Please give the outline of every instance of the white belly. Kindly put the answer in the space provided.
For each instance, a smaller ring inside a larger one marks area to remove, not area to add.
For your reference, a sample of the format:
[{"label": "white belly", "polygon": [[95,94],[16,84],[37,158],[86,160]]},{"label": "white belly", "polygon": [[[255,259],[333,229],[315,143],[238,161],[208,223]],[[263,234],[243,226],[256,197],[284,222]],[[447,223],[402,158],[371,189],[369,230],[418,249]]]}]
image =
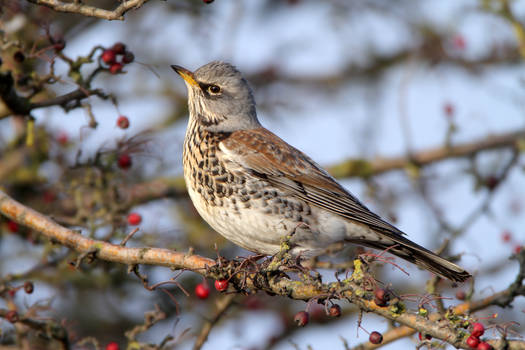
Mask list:
[{"label": "white belly", "polygon": [[328,246],[336,242],[342,241],[351,233],[366,234],[367,229],[358,224],[354,224],[331,213],[313,206],[309,216],[303,217],[301,221],[278,214],[270,213],[269,207],[262,204],[262,200],[249,200],[249,207],[237,200],[235,206],[229,198],[224,198],[223,206],[213,206],[206,204],[199,193],[189,188],[190,197],[200,215],[216,231],[230,241],[250,251],[263,254],[272,255],[279,252],[282,240],[286,235],[291,235],[291,242],[294,246],[292,254],[302,254],[306,256],[315,255]]}]

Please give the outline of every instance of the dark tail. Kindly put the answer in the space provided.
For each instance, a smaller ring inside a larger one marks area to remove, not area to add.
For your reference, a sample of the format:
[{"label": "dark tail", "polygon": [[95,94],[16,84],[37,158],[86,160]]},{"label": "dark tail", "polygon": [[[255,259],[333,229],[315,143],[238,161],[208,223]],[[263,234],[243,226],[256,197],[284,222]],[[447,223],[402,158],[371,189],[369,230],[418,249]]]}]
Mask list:
[{"label": "dark tail", "polygon": [[422,268],[432,272],[440,276],[456,282],[462,282],[472,276],[467,271],[455,264],[444,259],[423,247],[401,236],[394,237],[390,236],[389,239],[384,239],[380,241],[365,240],[361,239],[356,239],[354,243],[381,250],[388,249],[388,252],[412,263]]}]

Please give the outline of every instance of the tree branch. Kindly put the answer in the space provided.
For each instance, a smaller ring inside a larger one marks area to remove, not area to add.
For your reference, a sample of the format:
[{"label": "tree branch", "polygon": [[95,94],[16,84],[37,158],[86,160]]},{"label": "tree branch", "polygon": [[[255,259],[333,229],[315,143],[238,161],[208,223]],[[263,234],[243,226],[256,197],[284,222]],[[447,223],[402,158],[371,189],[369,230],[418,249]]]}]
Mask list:
[{"label": "tree branch", "polygon": [[150,0],[132,0],[124,1],[117,7],[113,10],[107,10],[87,5],[77,2],[70,3],[57,0],[26,0],[34,4],[45,6],[59,12],[74,13],[90,17],[95,17],[108,20],[124,20],[124,14],[132,9],[137,9]]},{"label": "tree branch", "polygon": [[216,304],[217,309],[213,318],[209,320],[206,320],[200,331],[196,341],[194,342],[193,350],[200,350],[206,341],[214,325],[216,325],[233,303],[236,294],[227,294],[219,299]]},{"label": "tree branch", "polygon": [[361,159],[352,159],[331,167],[327,169],[334,177],[348,177],[357,176],[366,177],[404,168],[412,165],[423,166],[451,158],[469,157],[483,151],[509,147],[522,148],[525,141],[525,130],[518,130],[520,131],[509,132],[482,138],[474,141],[453,146],[446,146],[434,148],[413,153],[413,155],[388,158],[379,158],[369,161]]},{"label": "tree branch", "polygon": [[105,94],[101,89],[90,89],[87,87],[78,89],[60,96],[43,101],[32,103],[28,98],[18,95],[15,88],[14,79],[10,71],[0,73],[0,97],[3,101],[9,110],[0,115],[0,119],[8,117],[12,114],[21,115],[28,115],[34,109],[57,105],[65,108],[69,102],[76,101],[78,102],[87,97],[94,95],[98,96],[103,99],[107,99],[109,96]]},{"label": "tree branch", "polygon": [[207,266],[211,266],[215,264],[214,260],[195,255],[191,255],[166,249],[156,248],[126,248],[119,245],[92,239],[83,236],[78,232],[66,228],[59,225],[48,217],[37,212],[8,197],[4,192],[0,191],[0,212],[9,218],[21,224],[29,227],[44,235],[53,241],[57,242],[78,252],[88,254],[96,251],[96,257],[103,260],[127,264],[144,264],[170,267],[176,269],[204,270]]},{"label": "tree branch", "polygon": [[92,95],[96,95],[104,98],[107,96],[100,89],[88,90],[82,89],[78,89],[71,92],[48,100],[32,103],[31,103],[29,107],[31,110],[34,109],[52,106],[56,105],[64,107],[71,101],[78,101],[88,97]]},{"label": "tree branch", "polygon": [[[21,224],[31,228],[53,240],[84,254],[92,254],[99,259],[131,265],[142,264],[165,266],[175,269],[185,269],[192,270],[207,277],[216,278],[220,275],[228,275],[231,283],[240,291],[248,289],[253,291],[260,290],[294,299],[307,301],[313,299],[329,298],[346,299],[364,311],[374,313],[417,331],[445,341],[457,347],[468,349],[465,339],[466,332],[460,327],[463,322],[453,322],[437,312],[426,317],[407,311],[400,300],[393,300],[388,308],[377,306],[373,300],[372,293],[362,286],[363,278],[351,278],[341,282],[321,283],[314,281],[301,281],[291,280],[286,274],[247,270],[242,262],[232,261],[216,264],[214,260],[195,255],[191,255],[160,248],[130,248],[84,237],[79,233],[61,226],[49,218],[19,203],[0,190],[0,213]],[[463,303],[451,309],[454,315],[462,315],[494,305],[509,295],[516,296],[515,292],[508,289],[481,300]],[[521,341],[510,341],[508,349],[525,349],[525,343]]]},{"label": "tree branch", "polygon": [[[50,319],[47,319],[43,321],[39,320],[32,319],[28,317],[21,315],[18,320],[14,322],[23,324],[28,327],[38,331],[45,335],[49,337],[57,340],[64,344],[65,348],[69,348],[68,333],[66,329],[61,325],[57,323]],[[0,309],[0,317],[5,318],[8,314],[10,310],[4,309]]]}]

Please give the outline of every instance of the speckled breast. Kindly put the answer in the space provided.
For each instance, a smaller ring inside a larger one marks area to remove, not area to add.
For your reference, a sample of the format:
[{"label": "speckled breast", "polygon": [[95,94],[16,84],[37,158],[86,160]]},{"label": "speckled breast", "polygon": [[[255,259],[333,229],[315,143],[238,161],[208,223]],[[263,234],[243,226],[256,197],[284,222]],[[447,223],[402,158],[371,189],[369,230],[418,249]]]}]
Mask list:
[{"label": "speckled breast", "polygon": [[184,144],[183,161],[185,179],[190,197],[199,214],[219,233],[236,244],[250,251],[267,254],[273,254],[279,250],[281,238],[291,232],[300,223],[309,224],[311,208],[302,201],[288,196],[265,181],[257,178],[241,171],[230,172],[225,165],[217,156],[220,141],[230,136],[226,133],[210,133],[197,126],[188,129]]}]

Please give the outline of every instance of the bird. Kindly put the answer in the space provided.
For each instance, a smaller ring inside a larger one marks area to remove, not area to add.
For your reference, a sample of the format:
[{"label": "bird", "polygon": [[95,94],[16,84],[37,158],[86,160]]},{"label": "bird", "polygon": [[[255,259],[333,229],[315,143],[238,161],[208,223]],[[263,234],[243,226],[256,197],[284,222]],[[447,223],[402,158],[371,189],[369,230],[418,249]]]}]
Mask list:
[{"label": "bird", "polygon": [[183,173],[189,195],[200,216],[217,232],[233,243],[249,251],[264,255],[275,255],[281,251],[284,238],[289,237],[289,254],[294,257],[305,258],[320,254],[328,247],[336,243],[353,244],[383,250],[440,276],[456,282],[463,282],[471,276],[466,270],[406,238],[406,234],[370,210],[307,155],[287,143],[262,125],[257,117],[255,100],[250,86],[236,67],[229,63],[221,61],[213,61],[204,65],[193,72],[178,65],[171,65],[172,69],[183,78],[188,92],[189,119],[183,144]]}]

